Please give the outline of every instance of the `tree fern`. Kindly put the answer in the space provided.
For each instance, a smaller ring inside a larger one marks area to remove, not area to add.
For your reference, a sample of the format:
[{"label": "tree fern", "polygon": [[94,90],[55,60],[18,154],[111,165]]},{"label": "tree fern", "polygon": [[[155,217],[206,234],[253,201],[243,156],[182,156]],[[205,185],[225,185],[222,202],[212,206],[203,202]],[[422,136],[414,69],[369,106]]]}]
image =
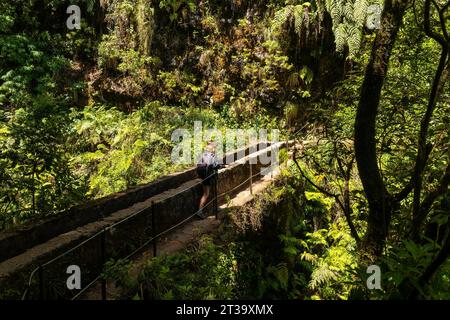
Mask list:
[{"label": "tree fern", "polygon": [[333,24],[333,33],[334,31],[336,50],[339,52],[343,52],[347,46],[349,52],[349,59],[353,58],[360,48],[363,28],[368,14],[368,7],[372,4],[377,4],[381,6],[381,0],[326,0],[325,5],[326,5],[326,9],[330,14]]},{"label": "tree fern", "polygon": [[[299,38],[300,43],[311,36],[311,30],[315,30],[316,37],[321,31],[320,25],[323,19],[323,11],[325,10],[330,14],[332,21],[332,27],[335,38],[336,51],[343,52],[348,48],[348,55],[350,59],[356,55],[361,45],[362,33],[368,14],[368,9],[370,5],[375,4],[382,5],[382,0],[326,0],[324,9],[318,3],[314,4],[315,11],[312,11],[311,3],[307,2],[300,4],[289,4],[276,11],[270,27],[271,35],[281,38],[291,27]],[[313,26],[320,26],[314,29]]]}]

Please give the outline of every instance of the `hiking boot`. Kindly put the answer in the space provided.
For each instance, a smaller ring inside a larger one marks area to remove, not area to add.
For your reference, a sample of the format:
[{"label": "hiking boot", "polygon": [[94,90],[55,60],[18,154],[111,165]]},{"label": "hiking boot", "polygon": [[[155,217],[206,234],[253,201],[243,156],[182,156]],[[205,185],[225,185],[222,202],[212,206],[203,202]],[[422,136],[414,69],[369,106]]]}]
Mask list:
[{"label": "hiking boot", "polygon": [[205,212],[201,209],[195,214],[202,219],[205,219],[207,216]]}]

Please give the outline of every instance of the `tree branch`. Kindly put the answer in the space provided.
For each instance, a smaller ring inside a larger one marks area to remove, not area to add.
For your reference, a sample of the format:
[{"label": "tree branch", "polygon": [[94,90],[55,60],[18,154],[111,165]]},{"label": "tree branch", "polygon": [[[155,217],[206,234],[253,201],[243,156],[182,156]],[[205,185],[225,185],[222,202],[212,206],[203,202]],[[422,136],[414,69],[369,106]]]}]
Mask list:
[{"label": "tree branch", "polygon": [[[422,287],[426,285],[432,278],[441,265],[449,258],[450,254],[450,236],[447,236],[447,238],[438,254],[426,269],[419,279],[419,286]],[[418,288],[414,288],[409,296],[409,299],[416,299],[419,293],[417,289]]]},{"label": "tree branch", "polygon": [[[418,148],[415,168],[413,176],[414,188],[413,211],[413,220],[420,214],[420,203],[423,173],[428,159],[429,152],[427,149],[431,148],[431,146],[427,145],[427,140],[429,125],[435,108],[443,87],[448,78],[450,65],[448,59],[448,47],[442,47],[442,49],[438,67],[437,67],[433,81],[426,111],[421,121],[418,143]],[[447,61],[447,69],[445,65]]]},{"label": "tree branch", "polygon": [[297,159],[294,155],[293,160],[299,170],[301,174],[305,179],[308,182],[321,192],[330,197],[334,197],[334,198],[338,197],[337,195],[330,192],[314,183],[311,179],[309,179],[305,173],[303,171],[298,163]]},{"label": "tree branch", "polygon": [[431,12],[430,14],[431,8],[431,0],[425,0],[424,11],[424,28],[425,34],[439,43],[443,48],[447,48],[448,44],[445,37],[442,35],[433,31],[431,28],[430,22]]},{"label": "tree branch", "polygon": [[416,189],[415,211],[417,215],[419,210],[420,192],[419,180],[427,162],[432,149],[432,146],[426,144],[426,137],[428,132],[428,128],[431,117],[438,98],[449,76],[450,62],[450,58],[448,61],[448,34],[445,25],[445,21],[442,13],[450,6],[450,1],[447,2],[441,10],[434,0],[433,3],[438,10],[440,16],[441,24],[444,33],[444,37],[431,31],[430,20],[430,10],[431,0],[428,0],[425,5],[424,24],[425,33],[436,41],[441,44],[442,50],[438,67],[435,74],[426,113],[425,114],[421,122],[421,127],[419,136],[418,151],[414,172],[409,182],[401,191],[394,195],[394,199],[399,202],[405,199],[413,189]]},{"label": "tree branch", "polygon": [[425,0],[424,14],[424,18],[423,25],[425,32],[426,35],[435,40],[443,47],[448,47],[448,44],[444,36],[438,33],[433,31],[431,28],[430,20],[431,18],[431,12],[430,14],[431,8],[431,0]]},{"label": "tree branch", "polygon": [[[447,192],[450,181],[450,164],[448,164],[445,173],[440,182],[438,187],[427,195],[423,201],[420,207],[420,213],[417,218],[416,222],[420,224],[424,221],[430,210],[435,200],[440,196]],[[420,225],[416,227],[420,228]]]},{"label": "tree branch", "polygon": [[[441,26],[442,32],[443,30],[443,35],[445,39],[448,43],[449,39],[449,37],[446,26],[446,19],[444,15],[445,9],[446,11],[446,6],[442,7],[444,8],[439,8],[439,6],[433,1],[434,2],[439,14],[439,18]],[[449,5],[450,3],[450,2],[448,3]]]},{"label": "tree branch", "polygon": [[335,199],[339,206],[342,210],[346,219],[352,235],[356,242],[360,244],[360,238],[353,223],[351,219],[350,212],[351,211],[350,207],[348,187],[348,181],[346,181],[346,193],[348,193],[348,204],[344,205],[339,198],[339,196],[335,194],[330,192],[314,183],[311,179],[308,178],[301,168],[297,160],[296,155],[294,150],[293,160],[304,179],[312,185],[321,192],[326,195]]},{"label": "tree branch", "polygon": [[[396,202],[399,202],[405,199],[414,188],[414,173],[407,184],[401,191],[394,195],[394,198]],[[426,159],[428,159],[430,153],[431,153],[432,150],[431,146],[430,148],[426,148]]]}]

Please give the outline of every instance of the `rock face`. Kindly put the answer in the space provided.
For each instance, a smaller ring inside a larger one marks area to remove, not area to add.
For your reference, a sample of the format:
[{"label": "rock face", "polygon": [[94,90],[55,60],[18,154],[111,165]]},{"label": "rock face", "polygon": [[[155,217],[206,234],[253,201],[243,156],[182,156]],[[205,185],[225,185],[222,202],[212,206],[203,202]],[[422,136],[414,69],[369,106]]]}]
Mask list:
[{"label": "rock face", "polygon": [[[82,284],[87,285],[100,273],[104,260],[111,258],[123,258],[147,242],[149,238],[166,230],[188,218],[197,210],[202,191],[200,180],[196,178],[195,168],[162,178],[150,184],[136,187],[125,192],[116,194],[72,208],[49,219],[37,222],[0,234],[0,258],[5,261],[0,263],[0,297],[19,298],[22,294],[32,270],[88,239],[88,241],[68,254],[45,267],[45,282],[52,284],[45,288],[47,297],[60,296],[60,292],[68,291],[65,286],[66,270],[69,265],[78,265],[83,270],[90,270],[83,274]],[[260,176],[260,170],[263,166],[258,159],[258,154],[271,150],[269,149],[250,154],[252,149],[248,147],[233,153],[244,157],[219,172],[218,194],[229,192],[230,194],[248,186],[247,180],[252,172],[256,181]],[[29,297],[36,298],[38,290],[38,273],[33,278]],[[283,148],[285,144],[279,142],[278,147]],[[219,203],[227,199],[222,196]],[[20,287],[21,292],[12,290]],[[74,292],[67,292],[68,297]],[[255,161],[248,160],[256,157]],[[101,233],[106,227],[107,231]]]}]

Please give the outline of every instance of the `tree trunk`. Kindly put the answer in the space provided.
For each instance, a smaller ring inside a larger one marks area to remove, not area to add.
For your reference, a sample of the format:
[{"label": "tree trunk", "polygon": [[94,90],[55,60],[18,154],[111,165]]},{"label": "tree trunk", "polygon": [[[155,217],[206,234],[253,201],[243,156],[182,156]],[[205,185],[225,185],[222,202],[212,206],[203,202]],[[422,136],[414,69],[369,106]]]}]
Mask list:
[{"label": "tree trunk", "polygon": [[377,163],[375,133],[376,135],[376,120],[382,88],[387,71],[390,57],[405,10],[409,0],[386,0],[381,18],[381,24],[373,45],[370,60],[367,66],[360,96],[355,123],[355,154],[359,173],[369,205],[368,227],[361,247],[370,259],[381,255],[384,243],[387,235],[394,204],[393,198],[386,189]]}]

